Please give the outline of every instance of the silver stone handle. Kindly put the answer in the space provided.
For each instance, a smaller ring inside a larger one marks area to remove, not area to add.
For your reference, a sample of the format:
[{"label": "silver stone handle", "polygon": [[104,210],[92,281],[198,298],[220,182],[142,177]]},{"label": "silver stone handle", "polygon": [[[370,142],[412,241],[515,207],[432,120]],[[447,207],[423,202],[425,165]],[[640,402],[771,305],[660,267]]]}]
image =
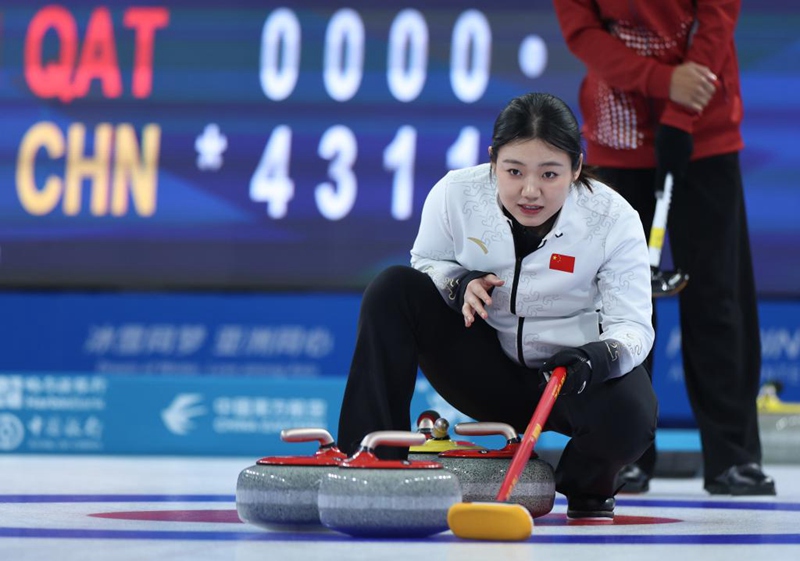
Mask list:
[{"label": "silver stone handle", "polygon": [[286,442],[300,442],[319,441],[321,446],[329,445],[334,443],[334,440],[331,435],[327,430],[320,428],[295,428],[291,429],[283,429],[280,434],[282,440]]},{"label": "silver stone handle", "polygon": [[361,442],[361,449],[374,450],[378,445],[403,447],[404,446],[415,446],[424,444],[427,439],[425,435],[417,432],[405,431],[376,431],[365,436]]},{"label": "silver stone handle", "polygon": [[507,440],[518,438],[518,433],[512,426],[504,423],[496,422],[467,422],[463,423],[459,423],[453,428],[457,434],[469,436],[477,436],[500,435],[505,436]]}]

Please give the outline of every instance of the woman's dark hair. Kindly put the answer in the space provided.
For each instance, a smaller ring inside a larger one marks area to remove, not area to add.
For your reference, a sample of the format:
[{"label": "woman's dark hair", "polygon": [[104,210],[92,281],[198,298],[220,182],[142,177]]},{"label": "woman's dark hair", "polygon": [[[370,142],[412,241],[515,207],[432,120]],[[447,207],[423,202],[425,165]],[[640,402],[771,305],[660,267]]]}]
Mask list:
[{"label": "woman's dark hair", "polygon": [[[533,92],[515,98],[509,102],[496,119],[492,136],[491,157],[492,163],[496,163],[497,156],[501,147],[512,142],[539,139],[569,155],[573,172],[578,169],[582,152],[582,141],[579,124],[574,114],[567,104],[552,94]],[[584,165],[576,182],[585,186],[591,191],[590,179],[595,179],[594,175]]]}]

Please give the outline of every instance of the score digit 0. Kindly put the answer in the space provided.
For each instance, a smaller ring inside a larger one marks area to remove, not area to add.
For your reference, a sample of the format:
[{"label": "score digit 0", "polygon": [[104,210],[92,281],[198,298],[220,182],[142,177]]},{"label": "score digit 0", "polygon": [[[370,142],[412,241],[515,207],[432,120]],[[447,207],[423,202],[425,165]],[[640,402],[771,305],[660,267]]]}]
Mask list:
[{"label": "score digit 0", "polygon": [[[366,33],[363,19],[358,12],[350,8],[343,8],[335,12],[331,17],[326,30],[323,58],[323,80],[327,95],[333,100],[346,103],[357,94],[363,77]],[[393,20],[387,40],[387,87],[397,101],[407,103],[415,100],[423,90],[427,79],[429,34],[428,26],[423,14],[416,9],[403,9]],[[451,88],[456,98],[463,103],[473,103],[482,97],[488,85],[490,76],[492,33],[488,20],[481,11],[471,9],[460,14],[454,25],[451,38],[450,77]],[[293,10],[284,7],[272,11],[266,19],[262,29],[260,57],[260,84],[266,97],[274,101],[282,101],[290,97],[298,82],[302,43],[301,23]]]}]

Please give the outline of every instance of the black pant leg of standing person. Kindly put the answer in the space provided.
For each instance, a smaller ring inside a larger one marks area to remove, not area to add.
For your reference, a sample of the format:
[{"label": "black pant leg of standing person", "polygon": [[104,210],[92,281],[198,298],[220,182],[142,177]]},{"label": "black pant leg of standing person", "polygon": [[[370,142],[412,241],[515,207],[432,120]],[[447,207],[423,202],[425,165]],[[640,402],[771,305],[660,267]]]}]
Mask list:
[{"label": "black pant leg of standing person", "polygon": [[684,373],[688,396],[700,431],[706,482],[732,466],[761,461],[761,448],[758,430],[756,401],[760,378],[761,356],[758,314],[738,153],[732,153],[691,162],[685,188],[675,190],[670,225],[670,236],[676,263],[690,274],[690,282],[679,295]]}]

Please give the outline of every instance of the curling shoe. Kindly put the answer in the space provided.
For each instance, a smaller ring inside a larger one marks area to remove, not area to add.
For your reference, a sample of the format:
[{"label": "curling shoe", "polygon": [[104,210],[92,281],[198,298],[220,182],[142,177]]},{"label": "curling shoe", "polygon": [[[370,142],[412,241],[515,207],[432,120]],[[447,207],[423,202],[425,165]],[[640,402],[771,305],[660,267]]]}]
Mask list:
[{"label": "curling shoe", "polygon": [[621,469],[617,477],[617,486],[620,493],[639,494],[649,492],[649,486],[650,476],[636,464],[629,464]]},{"label": "curling shoe", "polygon": [[615,499],[612,497],[602,497],[590,495],[577,495],[568,497],[567,521],[584,521],[607,522],[613,521],[614,515]]},{"label": "curling shoe", "polygon": [[706,480],[704,487],[709,494],[716,495],[776,495],[775,482],[772,478],[764,474],[760,466],[754,462],[730,467],[712,480]]}]

